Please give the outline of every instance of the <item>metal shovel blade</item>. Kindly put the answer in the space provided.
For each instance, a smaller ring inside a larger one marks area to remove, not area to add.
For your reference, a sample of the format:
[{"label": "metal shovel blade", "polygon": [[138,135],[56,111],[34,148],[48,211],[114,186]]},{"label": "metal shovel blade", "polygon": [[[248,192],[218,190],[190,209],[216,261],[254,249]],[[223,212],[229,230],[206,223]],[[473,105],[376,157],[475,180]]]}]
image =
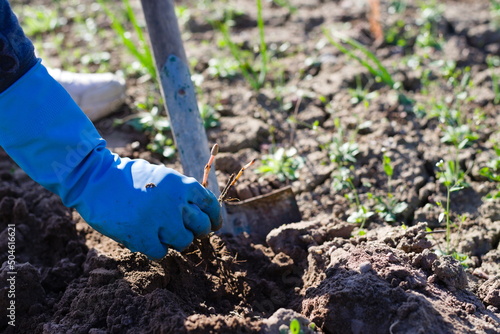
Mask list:
[{"label": "metal shovel blade", "polygon": [[301,221],[301,215],[296,202],[294,194],[290,186],[276,190],[270,193],[262,195],[238,202],[227,202],[226,207],[227,213],[233,229],[232,233],[237,234],[245,232],[251,234],[252,238],[255,242],[264,243],[267,235],[271,230],[284,224]]}]

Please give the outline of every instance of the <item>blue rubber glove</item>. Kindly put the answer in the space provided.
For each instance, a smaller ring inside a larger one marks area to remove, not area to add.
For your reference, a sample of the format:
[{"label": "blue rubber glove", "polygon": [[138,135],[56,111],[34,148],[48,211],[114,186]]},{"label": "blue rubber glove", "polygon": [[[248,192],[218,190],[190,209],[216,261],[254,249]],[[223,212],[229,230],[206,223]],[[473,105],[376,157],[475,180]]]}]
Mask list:
[{"label": "blue rubber glove", "polygon": [[66,206],[75,208],[92,227],[134,251],[139,251],[154,259],[162,258],[170,246],[179,251],[184,249],[192,242],[194,237],[206,235],[212,230],[220,228],[220,207],[214,195],[199,184],[195,179],[184,176],[169,168],[150,164],[143,160],[133,160],[119,157],[104,147],[106,143],[89,120],[66,92],[47,72],[43,66],[39,63],[0,95],[0,144],[6,151],[30,177],[51,191],[59,195]]}]

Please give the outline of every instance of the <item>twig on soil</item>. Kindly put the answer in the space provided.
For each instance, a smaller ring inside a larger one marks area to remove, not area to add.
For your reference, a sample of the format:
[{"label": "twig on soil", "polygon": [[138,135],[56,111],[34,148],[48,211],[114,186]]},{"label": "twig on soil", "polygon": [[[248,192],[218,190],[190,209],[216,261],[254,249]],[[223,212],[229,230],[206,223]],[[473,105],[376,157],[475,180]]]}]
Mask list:
[{"label": "twig on soil", "polygon": [[239,172],[235,175],[231,174],[229,179],[226,185],[221,192],[218,201],[221,203],[227,200],[227,195],[229,190],[237,181],[242,175],[246,169],[253,165],[255,163],[256,159],[254,159],[248,163],[241,168]]},{"label": "twig on soil", "polygon": [[215,156],[218,154],[219,148],[218,144],[214,144],[211,151],[211,155],[208,162],[207,163],[204,168],[204,173],[202,183],[201,183],[203,187],[207,187],[208,185],[208,179],[211,168],[212,165],[215,159]]}]

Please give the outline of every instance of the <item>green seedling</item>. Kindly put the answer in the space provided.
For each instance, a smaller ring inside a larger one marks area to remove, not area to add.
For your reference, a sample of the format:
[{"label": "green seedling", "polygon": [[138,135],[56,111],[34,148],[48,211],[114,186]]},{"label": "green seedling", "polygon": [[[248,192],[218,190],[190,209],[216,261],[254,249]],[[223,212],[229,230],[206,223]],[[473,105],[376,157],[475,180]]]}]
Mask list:
[{"label": "green seedling", "polygon": [[205,103],[198,103],[199,110],[202,121],[205,129],[213,128],[216,127],[220,124],[219,119],[220,119],[220,115],[216,110],[215,108]]},{"label": "green seedling", "polygon": [[342,142],[338,137],[334,137],[328,148],[329,157],[331,161],[337,163],[338,165],[342,165],[356,162],[356,157],[359,153],[359,147],[357,143],[349,142]]},{"label": "green seedling", "polygon": [[494,149],[496,157],[491,160],[487,163],[487,166],[483,167],[479,170],[479,174],[485,177],[491,181],[496,182],[497,186],[497,190],[494,192],[487,195],[486,199],[500,199],[500,146],[494,145]]},{"label": "green seedling", "polygon": [[[301,334],[305,333],[304,329],[303,329],[299,320],[295,318],[293,318],[290,322],[290,323],[287,329],[286,325],[282,327],[285,327],[280,329],[280,334]],[[307,327],[309,330],[316,331],[317,327],[315,323],[311,322]]]},{"label": "green seedling", "polygon": [[406,10],[407,5],[406,0],[393,0],[389,2],[388,10],[389,14],[402,13]]},{"label": "green seedling", "polygon": [[374,215],[374,212],[370,211],[366,206],[359,204],[358,207],[357,211],[353,212],[347,219],[347,222],[356,224],[360,225],[360,231],[363,231],[359,234],[361,235],[365,235],[363,229],[365,224],[370,217]]},{"label": "green seedling", "polygon": [[[171,131],[170,122],[166,116],[162,114],[160,110],[157,106],[153,106],[149,112],[144,110],[119,120],[114,121],[117,125],[127,123],[137,130],[146,133],[150,139],[150,143],[146,147],[153,152],[158,153],[167,158],[171,158],[175,153],[175,148],[173,140],[171,136]],[[138,108],[146,108],[147,106],[139,103]]]},{"label": "green seedling", "polygon": [[172,158],[176,151],[174,142],[170,135],[171,134],[160,133],[156,133],[151,142],[147,145],[147,149],[153,152],[160,154],[166,158]]},{"label": "green seedling", "polygon": [[355,210],[347,219],[348,222],[360,225],[359,235],[365,235],[364,226],[369,218],[374,215],[374,212],[370,211],[368,207],[362,204],[359,197],[358,191],[354,184],[353,166],[348,167],[342,166],[332,173],[332,190],[337,192],[345,190],[350,190],[350,192],[344,194],[344,197],[354,206]]},{"label": "green seedling", "polygon": [[[387,69],[376,56],[367,48],[357,41],[348,37],[339,35],[334,38],[328,30],[324,28],[323,32],[330,43],[336,47],[347,56],[355,60],[367,69],[375,78],[377,82],[382,82],[392,88],[397,88],[396,83]],[[343,43],[347,45],[347,47],[343,45]]]},{"label": "green seedling", "polygon": [[228,58],[214,58],[210,59],[208,64],[209,66],[207,70],[208,74],[213,77],[216,78],[228,79],[232,79],[237,76],[238,71],[239,67],[239,63],[235,59],[226,57]]},{"label": "green seedling", "polygon": [[390,157],[384,154],[383,157],[383,167],[384,171],[388,178],[388,189],[387,198],[380,196],[375,197],[377,204],[375,207],[376,212],[378,213],[381,218],[388,222],[395,222],[398,215],[402,213],[406,210],[408,206],[406,202],[401,202],[396,198],[394,196],[392,192],[392,185],[391,183],[394,171],[392,166]]},{"label": "green seedling", "polygon": [[390,45],[395,45],[403,48],[408,46],[408,44],[411,39],[410,31],[407,28],[407,23],[403,20],[397,20],[394,25],[388,28],[385,32],[385,42]]},{"label": "green seedling", "polygon": [[[153,80],[157,78],[156,69],[153,57],[150,48],[143,32],[143,28],[139,24],[135,13],[128,0],[123,1],[125,8],[123,12],[116,15],[114,11],[110,9],[104,0],[97,0],[97,1],[111,20],[111,27],[120,38],[123,44],[126,48],[136,59],[147,72]],[[131,35],[126,26],[127,22],[130,22],[136,34],[137,40],[133,40]]]},{"label": "green seedling", "polygon": [[429,110],[426,117],[433,118],[437,118],[440,123],[450,126],[459,126],[462,122],[462,116],[460,111],[447,103],[443,101],[431,101],[430,105],[428,106]]},{"label": "green seedling", "polygon": [[266,79],[268,68],[268,60],[267,45],[265,41],[265,28],[263,16],[262,0],[256,0],[257,12],[257,24],[259,35],[259,42],[257,59],[260,59],[260,67],[256,65],[252,54],[233,42],[230,32],[230,19],[223,21],[212,21],[212,24],[221,32],[224,44],[229,48],[229,50],[236,61],[241,72],[244,77],[253,89],[258,91],[263,87]]},{"label": "green seedling", "polygon": [[293,6],[288,0],[273,0],[274,3],[279,6],[285,8],[289,11],[290,14],[293,14],[297,12],[297,7]]},{"label": "green seedling", "polygon": [[494,24],[498,29],[500,26],[500,0],[490,0],[490,10],[492,18],[492,20],[494,23]]},{"label": "green seedling", "polygon": [[276,175],[280,181],[284,182],[288,180],[291,181],[298,179],[299,175],[299,171],[304,165],[304,159],[298,155],[297,149],[291,147],[287,149],[280,147],[273,153],[263,156],[261,160],[262,164],[256,169],[256,173],[267,175]]},{"label": "green seedling", "polygon": [[178,20],[179,26],[183,27],[187,24],[191,17],[191,13],[190,9],[186,6],[184,5],[176,4],[175,7],[175,13]]},{"label": "green seedling", "polygon": [[[328,30],[323,29],[324,34],[330,43],[339,49],[345,55],[355,60],[372,74],[377,82],[383,83],[393,89],[397,91],[398,97],[398,102],[403,105],[411,105],[415,102],[400,90],[402,90],[402,84],[395,81],[390,73],[374,53],[373,53],[366,47],[357,41],[346,36],[338,35],[334,38]],[[345,47],[342,43],[346,44]],[[337,38],[340,42],[336,40]]]},{"label": "green seedling", "polygon": [[452,145],[458,150],[460,150],[471,145],[475,141],[479,138],[478,134],[472,130],[472,127],[478,128],[477,127],[481,120],[481,116],[477,114],[474,120],[466,119],[461,113],[460,108],[463,102],[468,100],[466,91],[463,91],[462,95],[456,94],[454,100],[450,102],[440,101],[441,102],[432,101],[428,107],[431,110],[426,114],[430,118],[437,118],[441,124],[441,129],[442,133],[441,140],[444,143]]},{"label": "green seedling", "polygon": [[438,248],[435,252],[437,255],[442,256],[449,255],[453,257],[455,259],[460,262],[460,263],[464,268],[468,268],[467,262],[469,258],[469,256],[465,254],[454,251],[450,253],[449,254],[442,250],[441,246],[440,248],[440,243],[434,238],[433,234],[436,233],[440,233],[443,231],[433,231],[431,228],[427,227],[426,232],[428,236],[434,243]]},{"label": "green seedling", "polygon": [[465,148],[471,145],[475,141],[480,137],[470,129],[469,125],[464,124],[457,126],[447,126],[444,131],[443,135],[441,139],[441,142],[448,144],[454,145],[458,150]]},{"label": "green seedling", "polygon": [[479,172],[482,176],[486,177],[491,180],[496,182],[500,182],[500,146],[495,146],[494,149],[496,156],[496,157],[489,161],[486,167],[481,168]]},{"label": "green seedling", "polygon": [[443,60],[437,60],[439,61],[431,62],[430,66],[437,68],[441,77],[447,81],[448,86],[454,89],[458,100],[463,100],[468,97],[467,90],[468,88],[472,87],[473,83],[471,79],[471,68],[468,66],[461,68],[457,67],[456,61],[450,60],[445,61]]},{"label": "green seedling", "polygon": [[[493,70],[494,68],[499,67],[500,67],[500,57],[496,56],[488,56],[487,59],[487,63],[489,68],[491,72],[492,88],[495,96],[493,102],[496,105],[500,104],[500,76],[496,74]],[[499,21],[500,19],[500,9],[499,11]],[[500,7],[500,2],[499,0],[498,6]],[[500,21],[499,24],[500,26]]]},{"label": "green seedling", "polygon": [[419,32],[416,39],[416,45],[425,48],[442,49],[443,39],[439,32],[439,23],[441,22],[444,9],[442,5],[438,5],[435,0],[431,1],[422,1],[420,4],[420,16],[416,23],[419,27]]},{"label": "green seedling", "polygon": [[361,83],[361,79],[359,75],[356,78],[356,88],[349,88],[348,91],[351,96],[351,100],[350,98],[351,103],[355,105],[360,103],[363,102],[365,107],[368,108],[370,103],[370,100],[378,96],[378,92],[374,91],[370,92],[367,88],[364,88]]},{"label": "green seedling", "polygon": [[[139,131],[153,133],[166,132],[171,130],[170,122],[167,116],[163,115],[160,110],[157,106],[153,106],[150,111],[140,111],[122,119],[115,121],[119,124],[127,123],[137,130]],[[142,108],[147,107],[143,104],[138,104],[138,108]]]},{"label": "green seedling", "polygon": [[338,118],[333,121],[337,130],[337,135],[333,137],[332,141],[326,145],[326,147],[330,160],[338,166],[331,175],[332,179],[332,190],[337,192],[350,189],[350,193],[344,194],[344,197],[350,201],[354,206],[355,210],[347,219],[348,222],[360,225],[359,235],[365,234],[364,227],[367,221],[374,213],[361,203],[357,189],[354,184],[353,164],[357,161],[356,157],[359,153],[359,148],[357,144],[346,140],[343,127],[342,127]]},{"label": "green seedling", "polygon": [[289,327],[289,333],[294,334],[298,334],[302,333],[302,331],[300,323],[298,319],[295,318],[291,320]]},{"label": "green seedling", "polygon": [[437,205],[443,208],[443,212],[439,215],[438,220],[441,224],[445,220],[446,230],[446,254],[451,254],[450,242],[451,238],[451,213],[450,209],[451,201],[451,193],[456,192],[468,187],[468,185],[465,180],[465,172],[461,170],[458,161],[446,161],[441,160],[436,165],[438,171],[436,174],[439,182],[446,187],[446,202],[444,207],[442,203],[438,202]]},{"label": "green seedling", "polygon": [[55,29],[65,24],[66,24],[66,19],[59,15],[58,11],[50,9],[44,6],[25,5],[21,8],[23,9],[16,11],[21,14],[19,18],[22,23],[23,29],[26,35],[32,38],[37,35],[53,31]]},{"label": "green seedling", "polygon": [[452,252],[451,256],[455,259],[460,262],[460,263],[464,268],[468,268],[469,267],[467,263],[469,256],[465,254],[454,251],[455,252]]},{"label": "green seedling", "polygon": [[357,143],[350,141],[346,140],[346,136],[344,132],[344,128],[342,127],[338,118],[337,117],[334,121],[335,128],[337,129],[337,134],[333,137],[331,142],[326,145],[326,148],[331,162],[333,162],[340,166],[347,166],[352,164],[356,162],[356,157],[359,153],[359,147]]}]

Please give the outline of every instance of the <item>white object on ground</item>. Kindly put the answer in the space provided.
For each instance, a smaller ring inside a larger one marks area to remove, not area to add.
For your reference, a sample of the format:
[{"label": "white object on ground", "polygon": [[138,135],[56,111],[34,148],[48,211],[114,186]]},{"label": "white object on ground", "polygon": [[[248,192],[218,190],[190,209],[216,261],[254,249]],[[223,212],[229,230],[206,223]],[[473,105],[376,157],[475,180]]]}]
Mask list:
[{"label": "white object on ground", "polygon": [[48,69],[51,76],[61,84],[90,119],[94,121],[98,120],[110,114],[115,111],[125,102],[126,92],[125,80],[121,77],[112,73],[76,73],[65,71],[58,69]]}]

